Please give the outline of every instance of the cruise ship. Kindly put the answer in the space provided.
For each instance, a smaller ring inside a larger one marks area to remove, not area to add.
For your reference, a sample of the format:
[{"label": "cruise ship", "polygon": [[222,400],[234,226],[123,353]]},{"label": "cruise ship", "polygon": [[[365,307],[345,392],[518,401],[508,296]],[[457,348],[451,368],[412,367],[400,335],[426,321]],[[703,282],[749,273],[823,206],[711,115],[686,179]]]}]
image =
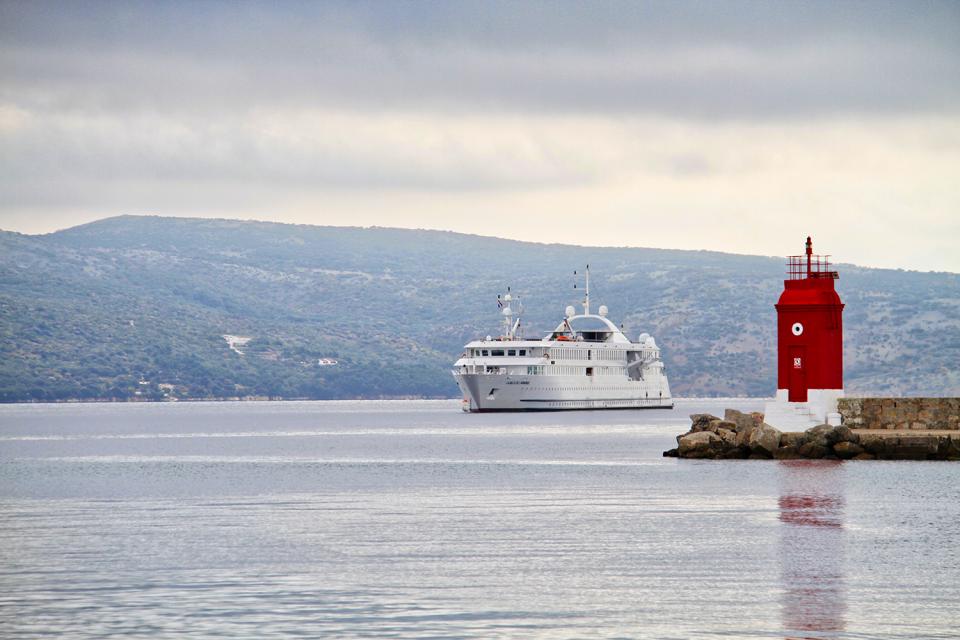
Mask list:
[{"label": "cruise ship", "polygon": [[452,370],[463,396],[462,410],[469,412],[660,408],[671,408],[673,404],[659,349],[653,337],[643,332],[634,343],[609,319],[607,306],[601,305],[595,314],[591,313],[588,266],[582,313],[578,314],[573,306],[567,306],[564,318],[554,330],[541,339],[524,340],[521,327],[522,303],[508,291],[497,299],[503,322],[502,335],[469,342]]}]

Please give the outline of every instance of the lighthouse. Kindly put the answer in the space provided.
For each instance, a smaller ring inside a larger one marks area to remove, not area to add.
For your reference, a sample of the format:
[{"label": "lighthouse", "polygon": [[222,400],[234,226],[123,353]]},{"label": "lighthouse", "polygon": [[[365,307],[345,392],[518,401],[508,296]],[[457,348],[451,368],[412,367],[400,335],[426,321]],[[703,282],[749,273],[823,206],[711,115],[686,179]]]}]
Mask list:
[{"label": "lighthouse", "polygon": [[840,424],[840,417],[837,411],[837,399],[843,396],[842,336],[842,303],[835,289],[838,273],[830,269],[829,256],[814,255],[811,238],[807,237],[804,256],[788,256],[788,269],[783,291],[775,307],[777,312],[777,386],[776,399],[765,406],[765,422],[780,429],[806,428],[824,423]]}]

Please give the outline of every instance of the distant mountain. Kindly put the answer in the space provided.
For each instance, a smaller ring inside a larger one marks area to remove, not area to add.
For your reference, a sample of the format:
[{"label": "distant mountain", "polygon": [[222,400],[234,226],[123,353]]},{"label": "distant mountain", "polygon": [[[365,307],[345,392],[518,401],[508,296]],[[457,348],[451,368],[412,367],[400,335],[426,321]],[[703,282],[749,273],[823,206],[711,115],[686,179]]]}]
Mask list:
[{"label": "distant mountain", "polygon": [[[784,259],[694,251],[544,245],[445,232],[371,228],[336,228],[218,220],[119,216],[40,237],[0,232],[0,400],[264,396],[289,398],[450,397],[458,395],[449,370],[466,341],[499,331],[496,295],[509,285],[524,298],[528,336],[548,332],[560,318],[565,305],[578,301],[571,272],[591,264],[593,301],[609,305],[611,319],[622,323],[630,337],[649,331],[660,344],[675,395],[769,395],[774,393],[775,314],[773,306],[783,285]],[[880,270],[841,265],[838,287],[845,303],[845,376],[851,393],[960,395],[960,277],[956,274]]]}]

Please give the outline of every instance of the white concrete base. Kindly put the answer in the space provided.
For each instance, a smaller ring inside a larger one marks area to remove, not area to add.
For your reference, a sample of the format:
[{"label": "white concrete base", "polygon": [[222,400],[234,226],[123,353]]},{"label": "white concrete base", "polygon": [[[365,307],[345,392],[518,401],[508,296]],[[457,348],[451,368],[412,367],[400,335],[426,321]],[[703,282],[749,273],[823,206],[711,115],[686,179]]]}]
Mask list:
[{"label": "white concrete base", "polygon": [[808,390],[808,400],[804,402],[788,402],[788,389],[778,389],[775,401],[766,403],[764,414],[764,422],[782,431],[801,431],[820,424],[839,424],[839,415],[837,411],[837,400],[844,395],[844,390],[838,389]]}]

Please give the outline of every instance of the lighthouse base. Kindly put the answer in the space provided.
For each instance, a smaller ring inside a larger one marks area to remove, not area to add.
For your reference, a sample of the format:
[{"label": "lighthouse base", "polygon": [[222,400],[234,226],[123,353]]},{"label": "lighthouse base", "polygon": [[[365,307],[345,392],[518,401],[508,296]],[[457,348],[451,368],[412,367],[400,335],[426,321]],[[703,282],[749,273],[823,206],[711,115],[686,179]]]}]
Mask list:
[{"label": "lighthouse base", "polygon": [[836,425],[840,425],[840,416],[837,407],[837,400],[844,396],[844,391],[840,389],[808,389],[806,402],[788,402],[788,389],[778,389],[775,400],[765,404],[764,422],[782,431],[790,431],[803,430],[824,423]]}]

